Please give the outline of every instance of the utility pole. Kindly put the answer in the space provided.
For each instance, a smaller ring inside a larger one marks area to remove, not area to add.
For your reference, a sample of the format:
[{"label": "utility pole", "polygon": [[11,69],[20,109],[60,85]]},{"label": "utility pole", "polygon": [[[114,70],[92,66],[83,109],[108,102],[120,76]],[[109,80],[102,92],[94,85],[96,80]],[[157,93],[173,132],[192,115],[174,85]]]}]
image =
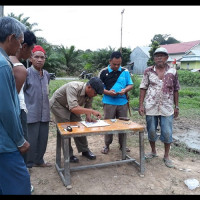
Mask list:
[{"label": "utility pole", "polygon": [[120,52],[122,55],[122,30],[123,18],[123,14],[125,10],[124,8],[121,12],[121,39]]},{"label": "utility pole", "polygon": [[0,17],[3,17],[4,15],[4,6],[0,6]]}]

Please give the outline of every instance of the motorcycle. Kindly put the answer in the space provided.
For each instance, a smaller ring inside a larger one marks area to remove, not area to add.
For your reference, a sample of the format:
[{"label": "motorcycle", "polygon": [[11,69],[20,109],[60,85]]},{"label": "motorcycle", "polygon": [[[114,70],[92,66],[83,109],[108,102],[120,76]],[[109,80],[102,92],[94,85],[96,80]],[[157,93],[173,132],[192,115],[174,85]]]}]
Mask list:
[{"label": "motorcycle", "polygon": [[56,78],[56,77],[55,73],[49,73],[50,77],[51,80],[55,80]]},{"label": "motorcycle", "polygon": [[85,71],[81,72],[81,74],[79,75],[79,79],[89,79],[90,80],[92,78],[93,74],[92,73],[88,73]]}]

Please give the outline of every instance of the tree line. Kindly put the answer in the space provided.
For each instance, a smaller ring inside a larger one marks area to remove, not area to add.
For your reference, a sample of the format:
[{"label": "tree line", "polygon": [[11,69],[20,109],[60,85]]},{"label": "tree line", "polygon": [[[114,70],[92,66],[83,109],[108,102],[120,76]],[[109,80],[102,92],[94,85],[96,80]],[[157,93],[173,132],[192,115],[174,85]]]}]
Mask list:
[{"label": "tree line", "polygon": [[[48,42],[45,38],[41,37],[37,37],[37,44],[42,46],[46,52],[46,59],[44,67],[48,72],[54,72],[58,76],[77,76],[83,71],[87,71],[88,73],[92,73],[97,75],[100,70],[105,67],[109,64],[109,57],[113,51],[120,51],[120,48],[116,49],[111,47],[110,46],[102,49],[97,49],[96,51],[92,51],[88,49],[84,51],[79,49],[77,50],[74,45],[69,47],[61,45],[53,45]],[[152,42],[149,46],[153,47],[149,50],[154,52],[155,48],[160,44],[176,43],[180,42],[169,35],[165,34],[165,35],[158,34],[150,41]],[[7,15],[15,18],[23,23],[29,30],[33,32],[41,31],[43,30],[35,28],[39,23],[32,23],[32,24],[28,21],[30,17],[23,17],[23,13],[17,16],[13,13]],[[130,61],[130,55],[132,51],[130,48],[122,47],[122,66],[126,66]],[[23,62],[26,67],[29,67],[29,63],[26,61]],[[153,53],[150,51],[150,55]]]}]

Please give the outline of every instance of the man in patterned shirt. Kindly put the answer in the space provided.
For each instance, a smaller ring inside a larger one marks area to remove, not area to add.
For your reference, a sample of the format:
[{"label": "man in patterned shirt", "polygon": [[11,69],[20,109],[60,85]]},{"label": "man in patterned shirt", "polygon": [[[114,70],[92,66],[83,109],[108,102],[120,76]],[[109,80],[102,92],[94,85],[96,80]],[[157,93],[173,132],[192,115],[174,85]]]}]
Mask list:
[{"label": "man in patterned shirt", "polygon": [[166,62],[168,58],[168,51],[164,48],[161,47],[156,49],[154,53],[154,59],[155,65],[147,68],[144,72],[143,78],[140,85],[139,110],[139,114],[142,116],[146,115],[146,123],[147,127],[148,137],[152,151],[146,155],[146,159],[157,157],[155,143],[159,136],[156,132],[158,124],[159,123],[161,130],[160,140],[164,143],[164,156],[163,160],[166,166],[170,168],[174,166],[173,162],[169,159],[169,154],[170,146],[172,142],[173,124],[173,118],[177,117],[179,113],[178,100],[178,90],[180,90],[180,87],[178,79],[178,75],[176,69],[170,67]]}]

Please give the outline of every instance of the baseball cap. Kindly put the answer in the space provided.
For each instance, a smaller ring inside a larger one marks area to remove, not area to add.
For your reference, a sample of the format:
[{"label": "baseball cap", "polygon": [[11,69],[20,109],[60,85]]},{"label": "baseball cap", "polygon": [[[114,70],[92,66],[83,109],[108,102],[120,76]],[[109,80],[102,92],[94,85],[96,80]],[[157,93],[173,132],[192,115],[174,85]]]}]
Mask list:
[{"label": "baseball cap", "polygon": [[94,89],[96,93],[102,95],[104,90],[104,85],[100,78],[96,77],[93,77],[89,80],[88,84],[89,82],[90,86]]},{"label": "baseball cap", "polygon": [[167,55],[168,55],[168,53],[166,49],[162,47],[160,47],[156,49],[154,53],[154,55],[157,53],[163,53]]}]

